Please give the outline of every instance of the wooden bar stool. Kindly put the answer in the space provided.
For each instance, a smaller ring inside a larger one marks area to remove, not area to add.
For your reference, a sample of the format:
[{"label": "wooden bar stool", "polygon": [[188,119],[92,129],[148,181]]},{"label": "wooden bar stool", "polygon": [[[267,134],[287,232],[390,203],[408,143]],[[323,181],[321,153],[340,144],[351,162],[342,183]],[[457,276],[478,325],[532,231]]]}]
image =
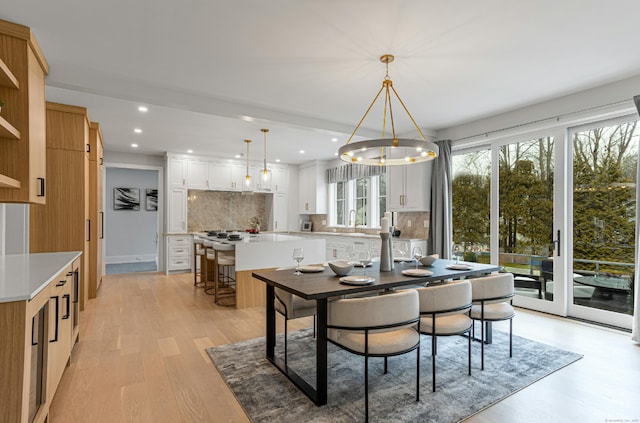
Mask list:
[{"label": "wooden bar stool", "polygon": [[201,263],[201,278],[203,282],[203,287],[206,294],[214,295],[215,285],[215,272],[216,272],[214,242],[209,240],[203,240],[203,248],[204,250]]},{"label": "wooden bar stool", "polygon": [[215,257],[214,264],[215,268],[214,279],[214,302],[219,305],[224,306],[235,306],[236,283],[235,272],[235,246],[230,244],[218,243],[214,243],[213,248],[215,252]]},{"label": "wooden bar stool", "polygon": [[[194,237],[193,256],[194,286],[202,286],[205,282],[203,276],[204,275],[203,271],[206,266],[203,262],[204,262],[203,257],[205,257],[205,252],[204,241],[196,236]],[[198,260],[200,260],[200,273],[198,273]]]}]

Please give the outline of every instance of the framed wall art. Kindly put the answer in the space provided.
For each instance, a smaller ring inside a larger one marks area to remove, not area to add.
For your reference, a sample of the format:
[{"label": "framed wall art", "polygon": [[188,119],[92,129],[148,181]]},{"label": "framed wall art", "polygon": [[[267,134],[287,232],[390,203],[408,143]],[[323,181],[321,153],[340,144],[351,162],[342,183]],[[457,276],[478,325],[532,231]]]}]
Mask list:
[{"label": "framed wall art", "polygon": [[158,190],[156,189],[146,189],[146,210],[149,211],[157,211],[158,207]]},{"label": "framed wall art", "polygon": [[137,188],[114,188],[114,210],[125,210],[140,211],[140,190]]}]

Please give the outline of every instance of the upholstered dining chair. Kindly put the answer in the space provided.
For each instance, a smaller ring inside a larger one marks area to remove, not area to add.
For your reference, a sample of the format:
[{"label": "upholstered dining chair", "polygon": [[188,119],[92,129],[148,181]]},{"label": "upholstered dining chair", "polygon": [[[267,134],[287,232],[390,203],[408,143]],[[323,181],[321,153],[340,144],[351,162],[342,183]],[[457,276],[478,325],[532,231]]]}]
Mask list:
[{"label": "upholstered dining chair", "polygon": [[512,357],[512,346],[513,318],[515,314],[512,304],[512,300],[514,296],[514,276],[510,273],[500,273],[483,277],[471,279],[472,287],[472,298],[473,304],[470,315],[473,320],[481,321],[481,369],[484,370],[485,323],[486,322],[509,320],[509,356]]},{"label": "upholstered dining chair", "polygon": [[285,366],[287,365],[288,347],[287,339],[288,335],[288,320],[311,316],[314,318],[313,327],[313,335],[315,338],[316,320],[316,300],[305,300],[291,293],[279,288],[275,288],[275,294],[274,307],[276,311],[284,317],[284,356]]},{"label": "upholstered dining chair", "polygon": [[364,356],[365,360],[364,372],[365,376],[365,421],[368,421],[369,408],[368,395],[368,365],[369,357],[384,357],[384,372],[387,373],[387,358],[417,350],[416,375],[416,401],[419,401],[420,323],[419,303],[418,294],[415,290],[403,290],[391,294],[373,297],[338,299],[328,303],[327,337],[330,342],[354,354]]},{"label": "upholstered dining chair", "polygon": [[437,336],[445,336],[459,335],[468,333],[468,374],[471,375],[471,331],[473,322],[469,315],[472,305],[472,291],[471,282],[467,281],[455,282],[416,289],[420,300],[420,333],[431,336],[432,376],[432,391],[436,392],[436,370]]}]

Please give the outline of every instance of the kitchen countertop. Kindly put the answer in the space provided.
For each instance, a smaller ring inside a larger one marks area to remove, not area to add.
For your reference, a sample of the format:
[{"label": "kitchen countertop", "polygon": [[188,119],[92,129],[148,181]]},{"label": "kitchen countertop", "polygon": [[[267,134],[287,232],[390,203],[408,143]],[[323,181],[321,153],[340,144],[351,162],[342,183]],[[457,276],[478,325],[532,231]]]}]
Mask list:
[{"label": "kitchen countertop", "polygon": [[[330,236],[336,236],[373,239],[379,239],[379,234],[358,233],[348,232],[317,232],[290,231],[286,232],[260,232],[257,237],[251,237],[250,242],[266,241],[271,242],[281,240],[288,240],[284,237],[292,237],[291,240],[298,239],[307,235]],[[206,232],[192,232],[188,233],[165,233],[165,235],[195,235],[212,240],[224,242],[229,240],[224,238],[208,237]],[[427,241],[423,238],[409,238],[400,236],[402,237],[392,237],[392,240],[407,241]],[[248,234],[245,232],[239,232],[244,237]],[[268,238],[268,236],[275,236],[272,238]]]},{"label": "kitchen countertop", "polygon": [[[312,232],[299,232],[289,231],[290,234],[309,235],[317,235],[326,236],[324,235],[333,236],[339,236],[359,238],[378,239],[380,238],[379,234],[375,234],[347,232],[322,232],[320,231],[316,232],[310,231]],[[427,239],[421,238],[409,238],[400,236],[402,237],[392,237],[392,240],[409,241],[424,241]]]},{"label": "kitchen countertop", "polygon": [[24,301],[32,299],[45,287],[49,284],[58,273],[82,254],[79,250],[71,252],[40,253],[30,254],[16,254],[0,256],[0,302]]}]

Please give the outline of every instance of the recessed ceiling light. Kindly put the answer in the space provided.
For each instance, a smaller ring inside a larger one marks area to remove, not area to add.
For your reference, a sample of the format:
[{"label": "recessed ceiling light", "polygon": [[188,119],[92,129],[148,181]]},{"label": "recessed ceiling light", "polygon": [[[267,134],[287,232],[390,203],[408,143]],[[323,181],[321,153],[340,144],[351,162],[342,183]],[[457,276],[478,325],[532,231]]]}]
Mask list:
[{"label": "recessed ceiling light", "polygon": [[139,106],[138,109],[140,112],[144,112],[143,113],[148,111],[148,108],[145,106]]},{"label": "recessed ceiling light", "polygon": [[280,159],[276,159],[275,161],[279,163],[280,161]]},{"label": "recessed ceiling light", "polygon": [[133,143],[132,145],[131,143],[131,147],[134,148],[138,148],[138,144]]},{"label": "recessed ceiling light", "polygon": [[335,151],[334,156],[338,156],[338,152],[336,152]]},{"label": "recessed ceiling light", "polygon": [[138,134],[142,133],[142,129],[138,128],[136,128],[135,127],[134,132]]},{"label": "recessed ceiling light", "polygon": [[305,151],[304,150],[300,150],[299,153],[301,154],[305,154]]},{"label": "recessed ceiling light", "polygon": [[338,138],[335,138],[335,137],[330,140],[333,142],[337,142],[338,140]]},{"label": "recessed ceiling light", "polygon": [[244,121],[249,122],[253,122],[255,119],[253,117],[247,116],[241,116],[241,119]]},{"label": "recessed ceiling light", "polygon": [[189,149],[188,151],[187,149],[187,153],[193,153],[193,150]]},{"label": "recessed ceiling light", "polygon": [[240,154],[236,154],[235,157],[237,159],[241,158],[241,155]]}]

